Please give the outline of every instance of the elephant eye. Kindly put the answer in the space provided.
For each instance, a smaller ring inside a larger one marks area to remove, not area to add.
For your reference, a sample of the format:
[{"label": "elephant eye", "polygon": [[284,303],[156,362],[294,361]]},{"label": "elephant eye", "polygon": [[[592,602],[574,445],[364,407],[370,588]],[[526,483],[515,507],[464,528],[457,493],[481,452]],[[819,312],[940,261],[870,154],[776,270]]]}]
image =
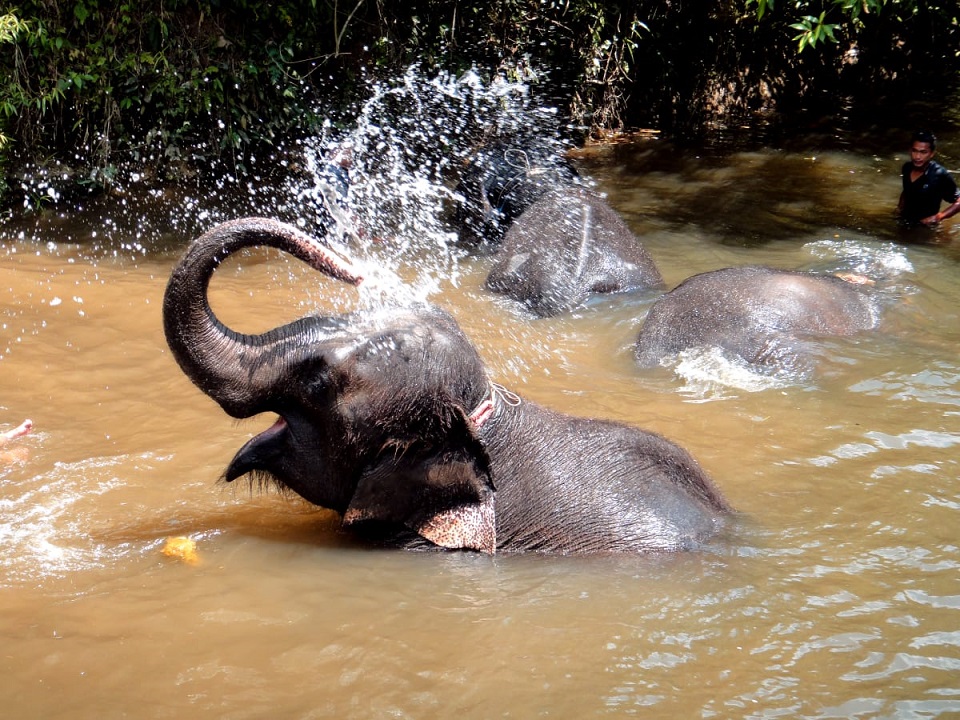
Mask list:
[{"label": "elephant eye", "polygon": [[314,402],[327,400],[330,393],[334,392],[332,378],[333,373],[329,364],[324,359],[319,359],[302,369],[301,380],[302,386],[307,397]]}]

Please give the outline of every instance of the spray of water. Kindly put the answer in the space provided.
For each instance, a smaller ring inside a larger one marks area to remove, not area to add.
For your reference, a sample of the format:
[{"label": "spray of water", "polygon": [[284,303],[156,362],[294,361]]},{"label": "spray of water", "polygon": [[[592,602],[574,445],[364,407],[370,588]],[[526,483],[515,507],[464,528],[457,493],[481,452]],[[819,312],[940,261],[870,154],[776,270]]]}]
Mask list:
[{"label": "spray of water", "polygon": [[739,359],[730,357],[717,347],[701,347],[683,351],[669,361],[671,367],[684,384],[678,392],[686,397],[689,402],[706,402],[726,399],[737,396],[738,392],[758,392],[779,388],[785,388],[798,383],[796,378],[761,372]]},{"label": "spray of water", "polygon": [[9,486],[0,504],[0,540],[8,550],[0,561],[0,568],[7,582],[36,581],[38,575],[61,575],[71,570],[98,567],[119,557],[121,549],[96,545],[89,540],[89,528],[85,528],[81,519],[74,520],[76,506],[92,496],[103,495],[119,487],[124,483],[111,471],[122,462],[122,458],[93,458],[79,463],[58,463],[50,472],[15,486]]},{"label": "spray of water", "polygon": [[[457,287],[463,251],[458,249],[450,220],[457,198],[455,188],[461,173],[478,148],[496,138],[521,139],[535,133],[539,142],[554,142],[561,152],[556,110],[533,105],[526,83],[501,78],[487,84],[473,71],[458,77],[447,74],[427,76],[416,66],[394,81],[374,83],[368,97],[360,106],[348,130],[336,129],[332,123],[316,136],[302,141],[303,172],[288,177],[283,194],[298,211],[298,222],[309,231],[317,221],[330,228],[329,235],[346,244],[349,254],[373,269],[374,282],[367,287],[389,287],[389,295],[405,301],[430,298],[445,282]],[[395,276],[405,270],[404,284]]]},{"label": "spray of water", "polygon": [[818,240],[807,244],[803,248],[821,265],[817,269],[827,272],[847,272],[859,274],[877,282],[890,281],[907,273],[912,273],[914,269],[903,246],[888,242],[884,243],[867,240],[845,239]]},{"label": "spray of water", "polygon": [[224,164],[220,173],[215,164],[202,178],[180,180],[175,186],[150,184],[144,164],[134,161],[118,169],[113,186],[100,196],[69,194],[57,190],[69,172],[39,171],[21,180],[23,197],[42,201],[44,212],[0,224],[0,246],[54,243],[53,252],[78,250],[90,259],[137,263],[156,250],[179,251],[188,241],[220,222],[246,215],[272,216],[298,225],[306,232],[345,243],[352,256],[384,269],[412,268],[417,297],[426,298],[443,282],[457,283],[460,252],[453,248],[449,216],[454,202],[456,181],[471,155],[486,142],[504,138],[536,138],[540,144],[553,143],[562,151],[556,108],[542,106],[530,96],[530,69],[516,69],[511,80],[501,77],[485,82],[477,72],[427,74],[416,65],[394,80],[370,82],[364,98],[352,110],[330,115],[313,135],[282,141],[264,157],[250,159],[249,166],[260,169],[241,180]]},{"label": "spray of water", "polygon": [[[370,305],[405,304],[431,299],[445,287],[460,287],[465,251],[456,247],[450,216],[456,199],[456,184],[469,159],[486,141],[531,138],[563,150],[557,109],[541,105],[530,94],[529,76],[520,71],[486,82],[476,72],[427,74],[415,65],[393,80],[372,82],[354,109],[330,115],[312,135],[282,140],[263,157],[250,159],[250,166],[260,169],[241,179],[224,163],[219,171],[215,163],[203,177],[184,178],[174,185],[150,183],[145,163],[138,160],[118,169],[112,188],[97,196],[57,191],[66,180],[47,170],[22,181],[24,197],[43,198],[44,211],[0,223],[0,257],[24,253],[48,254],[97,267],[101,263],[131,267],[179,256],[188,242],[218,223],[244,216],[267,216],[287,221],[339,248],[363,268],[365,278],[359,302]],[[302,294],[291,300],[306,312],[330,305],[329,288],[320,277],[313,288],[283,280],[298,262],[292,258],[277,266],[278,279]],[[16,322],[17,317],[3,317],[2,322]]]}]

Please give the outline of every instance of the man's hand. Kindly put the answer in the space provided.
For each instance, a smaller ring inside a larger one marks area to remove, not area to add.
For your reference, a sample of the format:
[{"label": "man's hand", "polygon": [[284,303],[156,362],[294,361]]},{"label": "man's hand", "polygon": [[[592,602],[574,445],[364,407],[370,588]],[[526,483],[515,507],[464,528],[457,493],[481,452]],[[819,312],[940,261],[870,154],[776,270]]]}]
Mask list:
[{"label": "man's hand", "polygon": [[0,434],[0,446],[1,446],[12,440],[27,434],[32,430],[33,426],[32,420],[28,419],[22,422],[19,426],[9,431]]}]

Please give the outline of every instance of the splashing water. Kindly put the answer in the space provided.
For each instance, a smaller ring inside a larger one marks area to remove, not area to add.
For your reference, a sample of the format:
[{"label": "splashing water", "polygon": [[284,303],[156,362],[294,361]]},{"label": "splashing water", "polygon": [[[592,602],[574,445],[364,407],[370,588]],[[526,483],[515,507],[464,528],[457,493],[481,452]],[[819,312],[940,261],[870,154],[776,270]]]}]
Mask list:
[{"label": "splashing water", "polygon": [[[254,174],[243,182],[225,168],[210,185],[185,180],[175,186],[147,186],[141,165],[118,173],[115,186],[98,197],[68,199],[46,193],[48,212],[0,227],[0,243],[12,241],[6,252],[56,238],[56,252],[68,252],[95,265],[101,259],[137,265],[155,250],[181,251],[188,241],[221,222],[244,216],[274,217],[292,223],[343,251],[365,270],[360,300],[368,304],[407,304],[428,299],[446,285],[459,286],[465,251],[455,246],[456,236],[449,220],[456,198],[456,184],[471,155],[485,142],[497,138],[534,138],[563,152],[557,108],[540,106],[529,91],[530,71],[510,71],[517,81],[499,77],[488,83],[472,70],[458,77],[445,73],[430,76],[414,65],[397,79],[370,83],[368,95],[347,120],[329,115],[314,136],[286,140],[253,166],[273,165],[277,179]],[[337,172],[338,154],[347,156],[346,177]],[[315,304],[307,292],[306,305]],[[36,182],[48,183],[44,174]]]},{"label": "splashing water", "polygon": [[8,582],[41,575],[56,575],[80,568],[99,567],[122,552],[119,548],[108,549],[91,542],[81,521],[71,521],[77,504],[108,493],[122,485],[122,481],[111,472],[124,458],[93,458],[87,461],[70,464],[58,463],[48,475],[40,476],[9,489],[0,503],[0,539],[9,550],[0,561],[0,566]]},{"label": "splashing water", "polygon": [[823,266],[825,271],[832,272],[844,271],[863,275],[874,280],[888,281],[907,273],[913,272],[914,268],[903,247],[889,242],[883,243],[860,240],[836,239],[810,242],[804,245],[804,249]]},{"label": "splashing water", "polygon": [[753,393],[773,389],[790,387],[797,384],[796,379],[757,371],[744,362],[729,357],[719,347],[712,346],[684,350],[669,362],[674,371],[685,383],[678,391],[691,402],[705,402],[728,399],[735,396],[737,390]]},{"label": "splashing water", "polygon": [[[526,83],[499,78],[487,86],[474,71],[457,77],[448,74],[426,77],[414,66],[394,82],[373,84],[369,98],[363,103],[350,132],[335,132],[329,123],[321,134],[303,142],[304,172],[288,178],[284,193],[299,210],[299,223],[308,230],[320,218],[331,223],[329,234],[348,245],[350,254],[372,268],[409,269],[416,271],[406,291],[400,291],[399,279],[379,272],[375,286],[386,286],[395,298],[423,300],[436,293],[444,282],[458,286],[463,251],[455,247],[456,236],[448,220],[457,197],[455,187],[460,173],[478,147],[492,137],[522,137],[535,133],[539,142],[555,143],[558,154],[562,150],[556,126],[557,109],[533,106]],[[349,156],[349,183],[339,189],[334,182],[346,173],[334,164],[345,154]]]}]

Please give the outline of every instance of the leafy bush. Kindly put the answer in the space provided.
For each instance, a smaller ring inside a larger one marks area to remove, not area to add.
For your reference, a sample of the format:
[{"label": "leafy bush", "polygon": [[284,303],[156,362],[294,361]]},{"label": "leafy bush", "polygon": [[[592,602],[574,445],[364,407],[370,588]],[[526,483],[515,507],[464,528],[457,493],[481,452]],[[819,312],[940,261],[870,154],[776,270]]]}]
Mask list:
[{"label": "leafy bush", "polygon": [[488,78],[497,74],[522,75],[545,104],[560,108],[587,133],[651,126],[676,135],[695,136],[727,122],[749,123],[751,114],[795,108],[810,98],[872,97],[895,82],[916,92],[916,79],[934,80],[957,69],[958,15],[955,3],[878,0],[724,0],[713,3],[680,3],[663,0],[472,0],[411,0],[402,4],[376,0],[281,0],[272,3],[259,0],[23,0],[0,16],[0,195],[5,174],[28,174],[51,168],[73,186],[100,187],[110,183],[120,168],[136,166],[138,174],[160,180],[205,172],[249,174],[280,138],[296,137],[348,105],[369,81],[398,76],[412,63],[456,74],[470,68]]}]

